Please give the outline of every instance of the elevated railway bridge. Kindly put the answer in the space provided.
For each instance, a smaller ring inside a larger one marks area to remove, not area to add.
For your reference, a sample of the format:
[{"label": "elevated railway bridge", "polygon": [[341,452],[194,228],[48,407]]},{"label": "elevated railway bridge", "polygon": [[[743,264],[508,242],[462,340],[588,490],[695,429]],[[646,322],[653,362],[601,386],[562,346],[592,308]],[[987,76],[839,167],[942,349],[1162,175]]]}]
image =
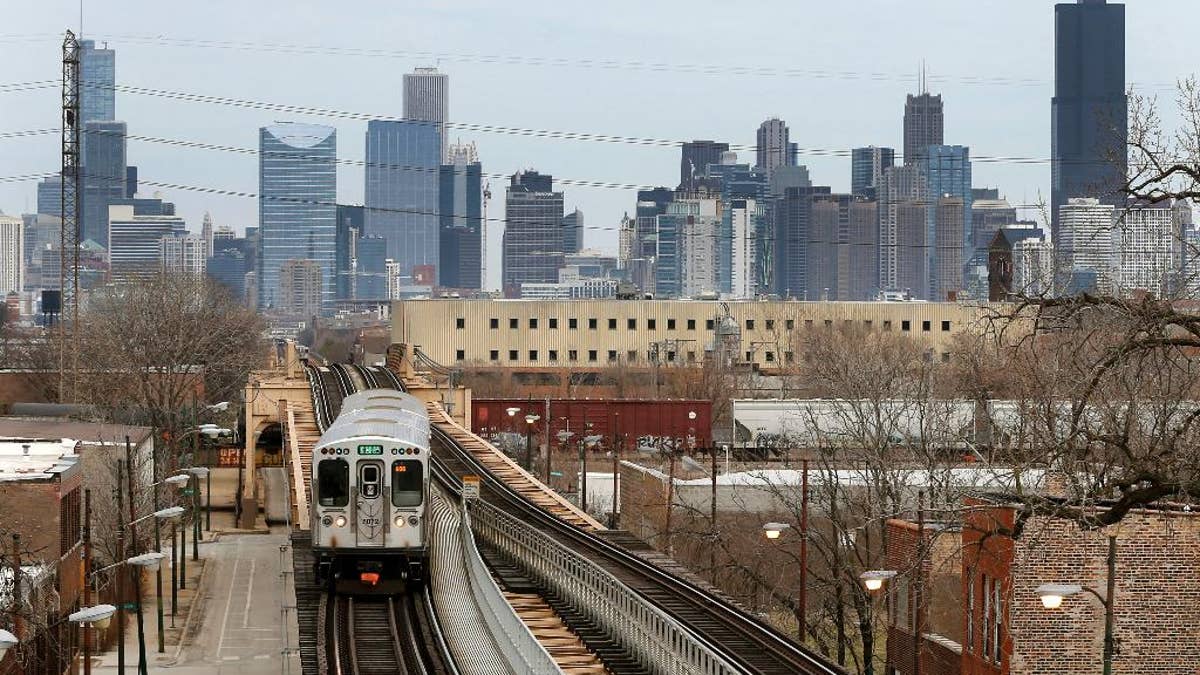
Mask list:
[{"label": "elevated railway bridge", "polygon": [[[289,374],[297,375],[288,388],[276,384],[277,417],[283,427],[286,459],[292,484],[294,563],[304,673],[571,673],[832,674],[845,672],[756,618],[669,559],[622,531],[610,530],[538,480],[489,443],[468,431],[469,394],[430,387],[398,351],[385,368],[297,362]],[[420,591],[396,598],[363,600],[331,596],[313,581],[307,509],[312,497],[308,480],[312,448],[324,427],[337,417],[344,396],[370,387],[406,390],[427,402],[432,428],[432,531],[430,580]],[[480,478],[480,498],[463,500],[462,477],[470,475]]]}]

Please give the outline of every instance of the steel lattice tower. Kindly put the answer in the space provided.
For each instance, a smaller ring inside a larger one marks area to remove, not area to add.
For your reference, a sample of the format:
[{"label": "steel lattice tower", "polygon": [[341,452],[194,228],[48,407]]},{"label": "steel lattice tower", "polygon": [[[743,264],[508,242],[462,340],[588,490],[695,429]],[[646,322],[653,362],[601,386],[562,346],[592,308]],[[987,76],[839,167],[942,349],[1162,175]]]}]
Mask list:
[{"label": "steel lattice tower", "polygon": [[76,351],[74,341],[78,318],[79,267],[79,219],[82,194],[81,175],[82,168],[80,98],[81,67],[80,46],[75,34],[68,29],[65,36],[62,49],[61,205],[60,256],[60,277],[61,311],[58,325],[59,351],[59,402],[69,402],[75,399],[75,377]]}]

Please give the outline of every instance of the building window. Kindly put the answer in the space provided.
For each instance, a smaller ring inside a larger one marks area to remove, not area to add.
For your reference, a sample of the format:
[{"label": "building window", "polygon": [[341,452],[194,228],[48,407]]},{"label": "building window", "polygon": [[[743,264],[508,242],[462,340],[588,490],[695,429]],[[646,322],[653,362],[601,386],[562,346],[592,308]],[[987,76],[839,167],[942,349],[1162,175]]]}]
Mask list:
[{"label": "building window", "polygon": [[670,317],[667,321],[667,330],[676,330],[676,320]]},{"label": "building window", "polygon": [[554,362],[558,362],[558,354],[557,350],[548,350],[548,357],[549,361]]},{"label": "building window", "polygon": [[746,351],[745,354],[745,361],[748,362],[752,362],[753,360],[753,352],[751,351]]},{"label": "building window", "polygon": [[712,319],[707,319],[706,322],[706,330],[713,330],[714,328],[714,320]]},{"label": "building window", "polygon": [[943,320],[941,323],[941,332],[950,332],[951,328],[951,322],[947,320]]},{"label": "building window", "polygon": [[489,355],[489,359],[492,361],[499,361],[499,350],[490,350]]},{"label": "building window", "polygon": [[967,606],[966,620],[967,618],[965,647],[966,651],[971,653],[975,653],[975,632],[976,584],[973,576],[969,579],[968,588]]},{"label": "building window", "polygon": [[529,360],[532,361],[537,361],[538,359],[538,351],[536,350],[529,350]]},{"label": "building window", "polygon": [[539,328],[538,327],[538,319],[536,318],[530,318],[529,321],[529,327],[531,330]]},{"label": "building window", "polygon": [[667,361],[670,362],[674,362],[676,358],[676,353],[673,351],[668,351],[667,354]]},{"label": "building window", "polygon": [[628,350],[627,355],[627,361],[631,362],[635,362],[637,359],[637,350]]},{"label": "building window", "polygon": [[616,362],[618,358],[617,355],[617,350],[608,350],[608,362]]},{"label": "building window", "polygon": [[598,353],[597,350],[588,350],[588,362],[596,362],[598,357],[597,356]]},{"label": "building window", "polygon": [[556,318],[551,318],[547,321],[549,321],[549,328],[552,329],[557,329],[558,327],[558,319]]},{"label": "building window", "polygon": [[519,329],[519,320],[516,318],[509,318],[509,325],[510,329]]},{"label": "building window", "polygon": [[946,352],[941,354],[941,359],[943,363],[947,363],[949,362],[951,358],[951,354],[948,352]]},{"label": "building window", "polygon": [[775,356],[774,352],[768,351],[765,354],[765,358],[766,362],[775,362]]},{"label": "building window", "polygon": [[461,329],[465,328],[465,319],[461,317],[456,318],[456,329]]},{"label": "building window", "polygon": [[499,324],[499,320],[496,318],[491,318],[489,321],[489,325],[490,329],[498,329]]},{"label": "building window", "polygon": [[569,318],[568,325],[569,329],[574,330],[578,329],[578,322],[577,318]]},{"label": "building window", "polygon": [[791,351],[784,351],[784,359],[786,363],[790,363],[794,362],[794,353]]},{"label": "building window", "polygon": [[588,330],[596,330],[598,327],[598,320],[595,318],[588,318]]},{"label": "building window", "polygon": [[634,318],[628,318],[627,321],[627,329],[632,330],[636,330],[637,326],[637,320]]},{"label": "building window", "polygon": [[766,330],[775,330],[775,319],[768,319],[764,321]]},{"label": "building window", "polygon": [[927,320],[923,321],[921,326],[922,332],[930,332],[931,328],[931,322]]},{"label": "building window", "polygon": [[825,319],[827,320],[824,320],[824,326],[827,328],[831,328],[833,324],[832,320]]},{"label": "building window", "polygon": [[891,331],[892,327],[892,321],[890,320],[884,320],[883,323],[883,330],[886,331]]},{"label": "building window", "polygon": [[518,360],[518,350],[509,350],[508,357],[510,361],[514,361]]},{"label": "building window", "polygon": [[648,330],[656,330],[656,319],[651,318],[647,320],[647,326]]},{"label": "building window", "polygon": [[455,357],[457,361],[463,361],[465,358],[465,351],[461,349],[457,349],[455,353]]},{"label": "building window", "polygon": [[696,326],[696,323],[694,319],[687,319],[686,326],[687,330],[695,330]]},{"label": "building window", "polygon": [[1001,591],[1001,584],[999,579],[993,579],[992,599],[993,615],[992,637],[993,641],[992,648],[993,659],[996,664],[1001,663],[1001,635],[1003,624],[1003,609]]},{"label": "building window", "polygon": [[746,330],[754,330],[755,326],[755,320],[751,319],[745,320]]},{"label": "building window", "polygon": [[693,349],[687,352],[687,358],[688,362],[693,363],[696,361],[696,353]]},{"label": "building window", "polygon": [[573,362],[578,360],[578,354],[577,350],[568,350],[568,360]]},{"label": "building window", "polygon": [[990,659],[991,655],[991,637],[990,633],[991,615],[992,610],[991,605],[990,580],[986,575],[982,575],[983,603],[982,640],[982,651],[985,659]]},{"label": "building window", "polygon": [[795,325],[794,319],[786,319],[785,322],[785,330],[793,330]]},{"label": "building window", "polygon": [[608,330],[617,330],[617,318],[608,318]]},{"label": "building window", "polygon": [[869,331],[873,329],[873,321],[871,320],[865,320],[864,322],[865,328]]},{"label": "building window", "polygon": [[909,332],[911,329],[911,321],[907,320],[902,320],[901,324],[901,328],[902,332]]}]

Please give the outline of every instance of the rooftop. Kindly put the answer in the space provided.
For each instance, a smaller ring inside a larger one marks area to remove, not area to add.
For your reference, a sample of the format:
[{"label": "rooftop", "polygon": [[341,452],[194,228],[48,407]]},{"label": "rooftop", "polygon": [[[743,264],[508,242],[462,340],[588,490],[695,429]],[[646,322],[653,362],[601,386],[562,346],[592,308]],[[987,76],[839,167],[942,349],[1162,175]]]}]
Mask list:
[{"label": "rooftop", "polygon": [[152,434],[149,427],[100,423],[49,417],[0,416],[0,443],[11,441],[49,441],[60,442],[66,439],[91,444],[113,444],[122,443],[127,435],[135,445],[143,442]]},{"label": "rooftop", "polygon": [[76,441],[69,439],[62,439],[56,441],[0,440],[0,482],[46,480],[75,466],[79,458],[75,451]]}]

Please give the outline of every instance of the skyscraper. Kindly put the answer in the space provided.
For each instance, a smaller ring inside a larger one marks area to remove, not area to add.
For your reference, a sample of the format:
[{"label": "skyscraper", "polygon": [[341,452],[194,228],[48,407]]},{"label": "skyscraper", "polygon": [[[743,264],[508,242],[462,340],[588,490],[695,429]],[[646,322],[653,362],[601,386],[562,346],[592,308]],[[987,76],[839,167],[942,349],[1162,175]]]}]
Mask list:
[{"label": "skyscraper", "polygon": [[[944,290],[959,290],[963,288],[961,270],[944,280],[938,277],[951,269],[940,262],[941,258],[956,260],[959,268],[974,255],[971,214],[972,198],[972,171],[968,147],[959,145],[933,145],[926,148],[925,169],[929,198],[926,241],[929,245],[926,250],[930,259],[927,268],[933,276],[929,287],[931,292],[938,293]],[[945,209],[959,208],[962,212],[962,217],[951,220],[938,214],[944,208],[940,201],[943,197],[957,197],[958,201],[944,205]],[[962,231],[954,233],[938,228],[942,223],[957,222]],[[944,300],[944,297],[927,297],[931,300]],[[947,236],[939,240],[939,232]]]},{"label": "skyscraper", "polygon": [[772,118],[765,121],[758,127],[756,145],[756,168],[769,174],[779,167],[791,164],[789,157],[793,147],[789,144],[789,130],[785,122],[777,118]]},{"label": "skyscraper", "polygon": [[1052,238],[1057,243],[1060,208],[1071,198],[1092,196],[1119,207],[1124,205],[1123,198],[1119,193],[1126,177],[1127,105],[1125,75],[1125,6],[1101,0],[1080,0],[1073,4],[1055,4],[1055,86],[1051,114],[1051,176]]},{"label": "skyscraper", "polygon": [[440,258],[439,280],[441,285],[449,288],[478,289],[482,287],[482,170],[474,145],[451,145],[448,163],[441,166],[439,182]]},{"label": "skyscraper", "polygon": [[580,209],[576,208],[570,213],[566,214],[563,218],[562,226],[563,238],[563,247],[564,253],[569,254],[577,253],[583,248],[584,236],[584,214]]},{"label": "skyscraper", "polygon": [[691,192],[704,183],[708,164],[720,164],[722,153],[730,151],[728,143],[705,140],[694,140],[683,144],[681,150],[680,180],[679,189],[684,192]]},{"label": "skyscraper", "polygon": [[1120,212],[1113,236],[1117,249],[1117,293],[1127,297],[1138,291],[1146,291],[1160,298],[1166,297],[1170,290],[1174,270],[1178,267],[1173,258],[1173,252],[1178,248],[1179,236],[1173,226],[1172,208],[1165,204],[1153,205],[1147,204],[1133,206]]},{"label": "skyscraper", "polygon": [[403,115],[406,120],[430,122],[434,123],[438,138],[438,164],[446,160],[446,152],[448,148],[446,141],[445,125],[448,112],[448,76],[438,72],[437,68],[416,68],[414,72],[403,76]]},{"label": "skyscraper", "polygon": [[728,297],[735,299],[747,299],[755,297],[758,290],[757,283],[760,276],[757,268],[760,258],[756,236],[762,214],[762,205],[754,199],[734,199],[728,206],[728,229],[731,235],[730,258],[730,283],[727,291]]},{"label": "skyscraper", "polygon": [[23,290],[25,269],[24,268],[24,221],[20,218],[8,216],[0,213],[0,304],[9,292],[19,293]]},{"label": "skyscraper", "polygon": [[900,201],[895,207],[896,259],[896,272],[895,283],[890,290],[899,291],[918,299],[927,298],[929,285],[927,245],[927,222],[929,206],[923,198]]},{"label": "skyscraper", "polygon": [[935,96],[923,91],[920,95],[908,95],[905,104],[903,127],[903,160],[905,165],[916,165],[924,159],[927,147],[933,145],[942,145],[944,141],[944,115],[941,94]]},{"label": "skyscraper", "polygon": [[441,160],[439,125],[426,121],[388,121],[370,120],[366,136],[365,234],[383,237],[387,242],[387,256],[397,263],[400,275],[407,283],[412,283],[415,267],[439,265],[439,216],[438,185]]},{"label": "skyscraper", "polygon": [[331,305],[335,295],[336,200],[336,130],[329,126],[283,122],[260,128],[259,221],[256,270],[257,306],[264,309],[280,307],[280,270],[287,260],[301,259],[311,260],[319,271],[320,297],[326,306]]},{"label": "skyscraper", "polygon": [[37,186],[37,214],[61,216],[61,199],[62,179],[61,175],[52,175],[41,180]]},{"label": "skyscraper", "polygon": [[876,197],[876,192],[885,170],[893,166],[895,152],[893,148],[869,146],[868,147],[854,148],[852,152],[852,182],[851,193],[857,196]]},{"label": "skyscraper", "polygon": [[[918,201],[924,204],[928,194],[926,175],[919,165],[903,165],[886,169],[878,189],[879,249],[879,283],[881,290],[919,292],[910,282],[901,282],[901,277],[909,272],[901,269],[901,253],[905,253],[904,260],[911,260],[909,254],[914,243],[901,232],[899,227],[898,210],[901,204]],[[923,233],[918,240],[924,242],[926,237]],[[921,254],[924,250],[916,249]],[[919,288],[925,288],[923,283]]]},{"label": "skyscraper", "polygon": [[279,312],[293,316],[308,318],[318,315],[321,311],[328,284],[325,282],[326,276],[322,267],[317,261],[309,259],[290,259],[283,262],[277,272],[279,285],[275,308]]},{"label": "skyscraper", "polygon": [[104,247],[108,248],[108,210],[110,205],[126,198],[125,182],[127,174],[126,141],[126,123],[111,121],[93,121],[85,123],[83,136],[89,139],[83,145],[83,197],[81,228],[81,241],[90,239]]},{"label": "skyscraper", "polygon": [[[1071,198],[1061,206],[1057,218],[1060,228],[1053,236],[1056,258],[1055,266],[1060,276],[1059,285],[1069,292],[1084,290],[1100,293],[1112,292],[1111,276],[1114,256],[1113,235],[1115,207],[1094,198]],[[1078,281],[1085,278],[1089,283]]]},{"label": "skyscraper", "polygon": [[935,267],[929,300],[936,301],[946,301],[951,299],[951,294],[957,294],[964,289],[963,278],[964,261],[963,257],[964,223],[964,215],[970,213],[964,206],[962,196],[953,194],[946,194],[938,198],[934,206],[935,226],[933,240],[937,249],[933,259]]},{"label": "skyscraper", "polygon": [[355,249],[355,272],[354,276],[355,290],[354,298],[358,300],[381,300],[388,299],[388,292],[386,242],[382,237],[366,236],[358,239]]},{"label": "skyscraper", "polygon": [[807,297],[808,253],[809,235],[813,197],[832,194],[829,186],[811,186],[807,187],[790,187],[785,189],[783,195],[777,198],[773,206],[775,255],[774,292],[781,298],[817,299]]},{"label": "skyscraper", "polygon": [[160,262],[162,271],[175,274],[185,274],[199,277],[205,275],[208,248],[203,237],[184,233],[163,236],[160,240]]},{"label": "skyscraper", "polygon": [[506,197],[506,224],[502,239],[502,285],[506,297],[520,297],[520,285],[527,282],[558,282],[558,269],[563,265],[561,224],[563,216],[564,203],[563,192],[553,192],[552,176],[530,170],[512,175]]},{"label": "skyscraper", "polygon": [[93,40],[81,40],[80,45],[81,90],[80,97],[80,114],[82,123],[115,120],[115,50],[104,48],[97,48]]},{"label": "skyscraper", "polygon": [[353,298],[352,261],[356,254],[356,245],[364,230],[364,207],[359,205],[346,205],[338,204],[336,208],[335,263],[336,282],[335,287],[335,298],[341,300],[347,300]]},{"label": "skyscraper", "polygon": [[108,246],[109,277],[112,282],[126,282],[153,277],[162,271],[162,256],[161,239],[168,236],[183,236],[187,234],[186,225],[182,218],[175,216],[156,216],[136,215],[134,206],[118,205],[110,207],[107,238]]}]

